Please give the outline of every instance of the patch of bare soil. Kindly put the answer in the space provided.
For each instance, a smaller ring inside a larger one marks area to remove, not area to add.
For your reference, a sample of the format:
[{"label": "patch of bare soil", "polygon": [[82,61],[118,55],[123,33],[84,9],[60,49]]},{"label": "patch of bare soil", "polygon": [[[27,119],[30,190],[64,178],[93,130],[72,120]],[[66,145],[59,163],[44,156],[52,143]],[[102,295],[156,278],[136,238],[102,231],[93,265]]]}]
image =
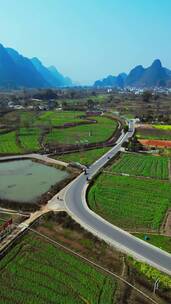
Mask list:
[{"label": "patch of bare soil", "polygon": [[147,146],[154,147],[167,148],[171,148],[171,141],[169,140],[148,140],[148,139],[146,140],[142,139],[144,140],[139,139],[139,141],[142,145]]},{"label": "patch of bare soil", "polygon": [[148,129],[151,128],[149,129],[153,128],[152,124],[136,124],[135,128],[136,127],[137,128]]},{"label": "patch of bare soil", "polygon": [[171,236],[171,209],[169,210],[168,210],[165,222],[164,231],[164,232],[167,236]]}]

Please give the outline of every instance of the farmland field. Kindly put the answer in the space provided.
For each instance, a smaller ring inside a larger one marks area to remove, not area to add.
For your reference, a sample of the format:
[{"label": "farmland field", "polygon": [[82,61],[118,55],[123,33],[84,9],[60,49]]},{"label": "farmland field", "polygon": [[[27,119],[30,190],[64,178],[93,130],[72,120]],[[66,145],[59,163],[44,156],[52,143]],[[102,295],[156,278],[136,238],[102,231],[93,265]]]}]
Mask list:
[{"label": "farmland field", "polygon": [[[76,105],[81,103],[83,105],[87,104],[87,97],[83,97],[79,98],[74,98],[72,99],[68,98],[62,99],[60,100],[59,98],[59,102],[65,102],[70,104],[74,104]],[[90,94],[89,99],[94,100],[92,101],[102,103],[107,99],[108,95],[107,97],[106,94],[98,94],[97,96],[91,95]]]},{"label": "farmland field", "polygon": [[20,128],[19,133],[19,138],[22,148],[23,146],[24,151],[36,151],[40,149],[39,136],[40,138],[40,130],[37,128]]},{"label": "farmland field", "polygon": [[170,130],[171,132],[171,125],[153,125],[154,128],[161,130]]},{"label": "farmland field", "polygon": [[58,125],[63,125],[64,123],[71,122],[80,122],[82,119],[79,118],[79,116],[84,114],[83,112],[71,111],[60,112],[54,111],[45,111],[37,113],[33,111],[25,111],[21,110],[19,111],[13,111],[4,115],[1,119],[0,122],[4,124],[5,123],[16,124],[16,123],[20,124],[21,127],[25,127],[26,125],[30,126],[36,125],[34,126],[40,125],[44,125],[49,124],[57,126]]},{"label": "farmland field", "polygon": [[143,139],[158,140],[171,140],[171,131],[170,129],[152,128],[142,128],[140,127],[136,129],[136,135],[138,139]]},{"label": "farmland field", "polygon": [[60,155],[55,157],[56,159],[61,160],[67,162],[78,162],[85,165],[89,165],[93,163],[93,162],[99,158],[109,150],[111,148],[105,147],[103,148],[96,149],[85,151],[83,151],[66,154]]},{"label": "farmland field", "polygon": [[29,234],[6,255],[0,262],[1,277],[0,278],[0,297],[3,304],[12,303],[23,303],[27,304],[36,303],[42,304],[47,303],[75,303],[99,303],[104,304],[116,303],[114,300],[116,288],[116,283],[114,279],[99,271],[86,263],[39,238],[32,234]]},{"label": "farmland field", "polygon": [[37,115],[36,113],[32,111],[27,111],[21,110],[19,111],[12,111],[6,114],[0,118],[0,122],[3,124],[12,125],[19,125],[23,126],[27,124],[33,124],[34,120],[35,120]]},{"label": "farmland field", "polygon": [[47,143],[54,143],[67,144],[88,143],[92,143],[104,141],[110,138],[116,129],[117,124],[116,121],[109,119],[105,117],[95,117],[93,118],[97,120],[97,123],[93,124],[77,126],[75,127],[58,130],[59,129],[53,129],[51,133],[48,134],[46,139]]},{"label": "farmland field", "polygon": [[158,231],[166,213],[167,209],[171,207],[171,190],[170,183],[166,181],[165,182],[153,179],[144,179],[131,177],[111,175],[110,173],[102,173],[97,179],[90,189],[88,195],[88,200],[90,208],[115,225],[132,231],[143,231],[150,230]]},{"label": "farmland field", "polygon": [[0,135],[0,154],[4,154],[5,153],[10,154],[14,153],[18,154],[16,153],[21,153],[22,151],[21,147],[18,146],[16,140],[16,133],[17,132],[14,131],[10,132],[3,134]]},{"label": "farmland field", "polygon": [[122,154],[120,160],[115,163],[110,169],[112,172],[119,173],[124,173],[132,175],[139,176],[149,177],[163,179],[168,179],[168,158],[164,157],[159,157],[146,155],[126,153]]},{"label": "farmland field", "polygon": [[144,146],[149,147],[162,148],[166,149],[164,148],[171,148],[171,140],[156,140],[144,139],[140,139],[139,142]]},{"label": "farmland field", "polygon": [[83,112],[72,111],[64,112],[50,111],[46,111],[39,115],[35,122],[35,125],[47,124],[48,123],[52,125],[53,126],[61,126],[65,124],[65,123],[80,122],[83,120],[78,116],[80,116],[84,114]]},{"label": "farmland field", "polygon": [[102,142],[110,138],[116,129],[117,125],[116,121],[101,116],[91,117],[89,118],[97,121],[97,123],[89,123],[81,125],[58,129],[54,127],[60,126],[61,127],[66,124],[71,123],[87,122],[86,118],[80,118],[81,115],[84,115],[84,112],[70,111],[66,112],[48,111],[41,112],[25,111],[15,111],[8,113],[1,118],[0,122],[4,124],[4,130],[7,130],[7,126],[13,127],[17,131],[13,131],[4,134],[0,134],[0,154],[15,154],[40,151],[41,143],[44,144],[80,144]]}]

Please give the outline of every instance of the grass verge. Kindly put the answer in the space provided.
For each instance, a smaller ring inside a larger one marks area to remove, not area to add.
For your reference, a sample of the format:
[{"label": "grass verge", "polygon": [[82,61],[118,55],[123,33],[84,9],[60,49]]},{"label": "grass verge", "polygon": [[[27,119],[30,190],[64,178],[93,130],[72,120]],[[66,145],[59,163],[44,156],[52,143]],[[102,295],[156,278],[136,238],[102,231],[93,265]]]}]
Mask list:
[{"label": "grass verge", "polygon": [[83,151],[66,154],[56,156],[55,159],[60,160],[66,162],[78,162],[85,165],[89,165],[91,164],[99,158],[109,150],[111,148],[105,147],[104,148],[94,149],[86,151]]}]

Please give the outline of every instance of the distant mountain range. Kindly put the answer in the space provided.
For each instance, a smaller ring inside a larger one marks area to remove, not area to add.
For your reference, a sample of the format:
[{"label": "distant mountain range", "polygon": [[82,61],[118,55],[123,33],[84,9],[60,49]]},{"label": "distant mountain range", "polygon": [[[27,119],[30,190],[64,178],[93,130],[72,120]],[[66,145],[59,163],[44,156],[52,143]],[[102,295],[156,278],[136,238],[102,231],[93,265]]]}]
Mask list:
[{"label": "distant mountain range", "polygon": [[120,74],[117,76],[111,76],[111,75],[101,80],[99,80],[95,81],[94,86],[97,87],[108,87],[123,88],[127,87],[144,88],[165,87],[171,87],[171,70],[168,69],[162,66],[161,61],[158,59],[153,62],[151,66],[147,68],[145,68],[141,65],[136,66],[135,68],[131,70],[129,74],[127,75],[124,73]]},{"label": "distant mountain range", "polygon": [[[39,59],[35,57],[31,59],[25,57],[20,54],[15,50],[11,48],[6,48],[0,43],[0,89],[8,89],[31,88],[49,88],[68,87],[73,86],[73,82],[69,77],[65,77],[53,66],[49,67],[45,67]],[[153,62],[151,66],[145,69],[141,64],[132,69],[129,74],[122,73],[117,76],[110,75],[103,79],[95,81],[94,86],[99,88],[104,87],[123,88],[128,87],[143,88],[166,87],[171,87],[171,70],[168,69],[162,66],[161,61],[158,59]]]},{"label": "distant mountain range", "polygon": [[54,88],[61,87],[72,86],[72,82],[71,79],[60,74],[56,68],[52,66],[48,68],[43,65],[39,59],[35,58],[30,59],[21,55],[15,50],[10,48],[6,48],[0,43],[0,88],[7,89],[30,88]]}]

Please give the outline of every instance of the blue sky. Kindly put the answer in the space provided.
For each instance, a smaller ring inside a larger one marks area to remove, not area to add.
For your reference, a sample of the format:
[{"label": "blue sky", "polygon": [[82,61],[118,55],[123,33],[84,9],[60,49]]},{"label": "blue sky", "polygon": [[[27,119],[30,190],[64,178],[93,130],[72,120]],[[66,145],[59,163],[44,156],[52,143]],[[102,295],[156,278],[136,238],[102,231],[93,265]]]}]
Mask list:
[{"label": "blue sky", "polygon": [[90,83],[109,74],[115,75],[120,72],[127,72],[136,65],[141,64],[148,67],[155,58],[160,58],[163,64],[171,69],[171,44],[170,40],[171,24],[170,11],[171,13],[171,0],[47,0],[0,0],[0,42],[5,46],[12,47],[29,57],[35,56],[39,58],[43,61],[45,65],[54,65],[64,74],[69,76],[74,80],[83,83]]}]

